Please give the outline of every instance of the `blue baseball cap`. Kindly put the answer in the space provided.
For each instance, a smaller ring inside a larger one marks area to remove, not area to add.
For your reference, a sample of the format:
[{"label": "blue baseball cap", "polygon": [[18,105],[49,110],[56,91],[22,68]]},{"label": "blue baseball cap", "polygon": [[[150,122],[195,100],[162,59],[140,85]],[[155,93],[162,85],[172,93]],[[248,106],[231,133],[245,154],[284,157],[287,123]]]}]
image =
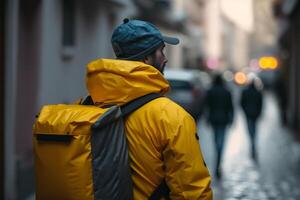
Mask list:
[{"label": "blue baseball cap", "polygon": [[148,55],[154,51],[160,46],[165,43],[173,45],[177,45],[179,43],[179,39],[162,35],[158,28],[152,24],[148,22],[140,20],[134,20],[124,19],[123,24],[117,26],[113,32],[111,40],[112,46],[116,56],[118,59],[133,60],[138,60],[142,59],[147,55]]}]

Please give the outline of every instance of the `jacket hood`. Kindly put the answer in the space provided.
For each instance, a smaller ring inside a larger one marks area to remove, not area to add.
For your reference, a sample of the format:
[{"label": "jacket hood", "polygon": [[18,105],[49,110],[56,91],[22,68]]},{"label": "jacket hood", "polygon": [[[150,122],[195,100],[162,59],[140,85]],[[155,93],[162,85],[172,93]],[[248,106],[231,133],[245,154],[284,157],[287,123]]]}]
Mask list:
[{"label": "jacket hood", "polygon": [[169,89],[169,84],[160,72],[160,71],[153,67],[142,62],[110,59],[99,59],[89,63],[87,67],[86,83],[88,91],[92,98],[95,104],[102,106],[115,104],[122,105],[134,99],[145,95],[151,93],[158,93],[165,94]]}]

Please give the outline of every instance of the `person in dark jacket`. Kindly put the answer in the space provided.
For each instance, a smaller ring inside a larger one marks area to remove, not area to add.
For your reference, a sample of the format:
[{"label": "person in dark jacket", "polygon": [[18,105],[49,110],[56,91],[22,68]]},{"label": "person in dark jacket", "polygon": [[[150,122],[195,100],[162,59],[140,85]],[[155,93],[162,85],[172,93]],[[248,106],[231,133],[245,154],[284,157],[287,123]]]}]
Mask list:
[{"label": "person in dark jacket", "polygon": [[208,90],[206,100],[206,115],[209,123],[212,127],[214,132],[217,157],[215,172],[216,177],[220,179],[221,175],[220,165],[224,144],[225,135],[227,126],[231,124],[233,120],[233,115],[234,115],[232,99],[231,93],[229,91],[226,87],[221,76],[216,74],[212,87]]},{"label": "person in dark jacket", "polygon": [[255,85],[254,81],[249,84],[249,86],[242,91],[241,100],[241,106],[245,114],[247,122],[248,132],[250,137],[251,143],[251,154],[253,159],[256,160],[256,147],[255,143],[256,133],[256,122],[258,118],[261,114],[262,108],[262,103],[263,99],[261,91],[258,90]]}]

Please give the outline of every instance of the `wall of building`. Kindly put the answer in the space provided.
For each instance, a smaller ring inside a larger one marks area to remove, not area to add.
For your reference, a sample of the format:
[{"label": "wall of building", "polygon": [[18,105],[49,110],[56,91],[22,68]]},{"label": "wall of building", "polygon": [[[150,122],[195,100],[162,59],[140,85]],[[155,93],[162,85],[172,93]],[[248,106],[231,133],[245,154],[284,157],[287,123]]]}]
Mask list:
[{"label": "wall of building", "polygon": [[300,118],[300,82],[299,78],[300,72],[299,65],[300,67],[300,41],[299,37],[300,31],[300,6],[298,2],[298,6],[295,9],[293,13],[290,17],[289,35],[290,39],[290,47],[289,51],[290,57],[289,56],[290,62],[290,72],[289,77],[290,79],[288,87],[289,87],[289,97],[288,112],[289,122],[292,128],[296,129],[297,130],[297,134],[300,134],[300,124],[299,126]]},{"label": "wall of building", "polygon": [[4,79],[5,75],[5,52],[5,44],[4,46],[5,40],[5,31],[4,33],[5,27],[5,9],[6,1],[1,1],[0,4],[0,55],[0,199],[4,199],[4,98],[5,94],[4,93],[5,83]]},{"label": "wall of building", "polygon": [[[102,57],[112,58],[114,57],[110,42],[111,33],[116,24],[120,24],[124,16],[120,16],[119,10],[127,10],[121,5],[116,5],[101,1],[77,1],[74,6],[75,12],[74,11],[75,18],[74,41],[74,45],[66,45],[62,44],[62,20],[63,16],[60,0],[53,1],[44,1],[43,20],[42,60],[40,76],[39,99],[39,104],[63,102],[69,103],[81,96],[86,95],[85,84],[85,67],[89,61]],[[61,92],[57,94],[57,88],[60,88]],[[123,11],[122,15],[131,13]]]},{"label": "wall of building", "polygon": [[299,68],[300,64],[300,41],[299,37],[300,31],[300,1],[275,1],[274,5],[274,12],[277,18],[278,22],[278,26],[281,30],[278,36],[278,41],[280,50],[278,55],[280,58],[280,74],[277,85],[276,89],[279,99],[279,104],[281,108],[282,118],[284,123],[293,130],[300,139],[300,82],[299,78],[300,70]]},{"label": "wall of building", "polygon": [[254,21],[255,19],[254,29],[255,31],[253,36],[252,51],[252,57],[258,57],[263,55],[267,53],[271,54],[276,46],[276,40],[278,33],[278,27],[276,23],[276,20],[273,15],[272,10],[272,6],[273,0],[267,0],[263,1],[259,0],[254,0],[253,3]]},{"label": "wall of building", "polygon": [[5,23],[5,33],[6,37],[5,44],[5,81],[4,109],[5,116],[4,123],[4,151],[5,155],[4,170],[4,191],[5,199],[11,200],[16,199],[15,190],[16,192],[16,175],[15,164],[16,160],[15,151],[15,125],[16,107],[15,109],[16,101],[17,69],[17,49],[18,39],[17,35],[18,31],[18,19],[19,15],[18,11],[19,7],[19,1],[15,0],[6,2]]},{"label": "wall of building", "polygon": [[221,12],[220,7],[219,0],[212,0],[208,2],[207,1],[205,13],[206,24],[205,22],[206,42],[205,44],[206,48],[206,53],[207,59],[217,63],[219,63],[220,59],[222,55],[222,29]]}]

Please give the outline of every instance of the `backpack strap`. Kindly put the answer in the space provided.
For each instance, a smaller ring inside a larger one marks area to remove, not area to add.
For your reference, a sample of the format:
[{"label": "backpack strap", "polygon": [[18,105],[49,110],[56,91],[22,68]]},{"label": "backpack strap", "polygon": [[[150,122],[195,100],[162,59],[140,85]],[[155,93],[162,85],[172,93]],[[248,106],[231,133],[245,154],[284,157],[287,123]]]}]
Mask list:
[{"label": "backpack strap", "polygon": [[[153,93],[146,95],[136,99],[122,106],[121,107],[122,115],[125,116],[129,114],[138,108],[147,103],[157,98],[162,97],[162,95],[158,93]],[[159,186],[155,189],[149,198],[149,200],[158,200],[162,197],[164,197],[165,200],[170,200],[169,193],[170,191],[164,179]]]},{"label": "backpack strap", "polygon": [[165,200],[170,200],[170,196],[169,195],[170,191],[164,179],[160,184],[152,193],[148,200],[160,200],[162,196]]},{"label": "backpack strap", "polygon": [[83,105],[94,105],[94,103],[90,95],[87,96],[81,100],[80,104]]},{"label": "backpack strap", "polygon": [[140,107],[145,104],[157,98],[162,97],[162,95],[158,93],[151,93],[133,100],[133,101],[130,102],[122,106],[121,107],[122,115],[125,116],[126,116]]},{"label": "backpack strap", "polygon": [[[121,106],[121,111],[122,109],[123,116],[125,116],[129,114],[138,108],[147,103],[157,98],[162,97],[162,95],[158,93],[151,93],[146,95],[133,100],[133,101],[130,102],[125,104],[126,105]],[[91,97],[92,96],[87,96],[81,100],[80,104],[83,105],[94,105],[94,103]]]}]

